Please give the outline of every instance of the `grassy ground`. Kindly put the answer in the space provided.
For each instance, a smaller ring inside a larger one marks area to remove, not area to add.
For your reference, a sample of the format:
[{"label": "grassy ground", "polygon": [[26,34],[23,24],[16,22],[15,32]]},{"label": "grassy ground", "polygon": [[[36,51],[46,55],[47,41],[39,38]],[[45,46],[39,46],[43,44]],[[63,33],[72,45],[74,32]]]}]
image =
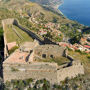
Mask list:
[{"label": "grassy ground", "polygon": [[[31,41],[30,42],[34,40],[26,33],[17,27],[13,25],[9,25],[5,27],[5,32],[7,40],[8,43],[12,42],[16,42],[20,44],[27,41]],[[19,37],[18,36],[13,30],[13,28],[17,31],[22,38],[22,39]]]},{"label": "grassy ground", "polygon": [[58,65],[62,65],[68,62],[71,62],[66,58],[61,56],[60,58],[52,58],[51,60],[51,58],[40,60],[40,59],[37,61],[43,62],[41,61],[46,62],[52,62],[50,63],[54,62],[58,64]]},{"label": "grassy ground", "polygon": [[24,39],[23,42],[28,41],[33,41],[33,39],[26,33],[17,27],[15,26],[13,26],[20,34]]}]

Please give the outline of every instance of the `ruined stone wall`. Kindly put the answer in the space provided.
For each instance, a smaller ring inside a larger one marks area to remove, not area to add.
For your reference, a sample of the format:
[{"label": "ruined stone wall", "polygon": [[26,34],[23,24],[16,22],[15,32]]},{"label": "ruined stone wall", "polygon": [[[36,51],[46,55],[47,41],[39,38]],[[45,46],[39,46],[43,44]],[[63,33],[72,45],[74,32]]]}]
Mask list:
[{"label": "ruined stone wall", "polygon": [[49,58],[60,58],[62,55],[63,57],[64,49],[66,49],[57,45],[50,45],[46,44],[48,45],[41,45],[37,46],[34,50],[35,57],[37,58],[37,57],[46,59]]},{"label": "ruined stone wall", "polygon": [[79,62],[75,61],[71,64],[73,65],[68,67],[62,68],[61,67],[58,71],[57,69],[57,73],[58,83],[61,81],[66,80],[64,79],[68,77],[69,79],[70,77],[70,79],[75,77],[79,75],[80,74],[84,74],[84,70],[83,65]]},{"label": "ruined stone wall", "polygon": [[[41,44],[42,42],[42,41],[36,34],[25,28],[20,25],[17,20],[13,18],[9,18],[9,19],[2,20],[3,30],[5,31],[6,24],[7,25],[15,25],[23,31],[25,32],[34,39],[38,40]],[[6,59],[8,56],[8,50],[7,45],[7,41],[5,33],[4,34],[4,46],[5,44],[4,51],[4,58]],[[14,29],[11,30],[14,30],[15,34],[16,33]],[[20,36],[20,35],[19,34],[19,36]]]},{"label": "ruined stone wall", "polygon": [[[8,19],[2,20],[3,31],[5,31],[5,26],[11,24],[18,24],[16,20],[12,18],[13,19]],[[7,43],[7,39],[5,33],[3,34],[4,38],[4,59],[5,59],[9,56],[8,52]]]},{"label": "ruined stone wall", "polygon": [[[10,81],[13,79],[25,79],[32,78],[38,80],[36,79],[41,79],[45,78],[51,82],[52,83],[57,83],[57,74],[56,69],[57,65],[55,64],[49,65],[51,64],[45,63],[47,64],[44,63],[40,64],[36,63],[38,64],[19,64],[21,65],[17,64],[4,64],[3,66],[4,70],[3,68],[3,75],[5,83],[7,80]],[[16,69],[16,71],[13,71],[12,68]]]},{"label": "ruined stone wall", "polygon": [[[7,80],[10,81],[13,79],[25,79],[32,78],[38,80],[36,79],[41,79],[45,78],[51,82],[52,84],[57,83],[61,83],[59,82],[65,80],[65,78],[73,78],[79,75],[80,74],[84,74],[84,70],[83,65],[80,64],[82,63],[77,63],[75,62],[72,66],[66,67],[65,68],[60,66],[60,67],[55,63],[40,63],[24,64],[11,64],[5,63],[3,66],[3,71],[4,81],[6,82]],[[13,71],[12,69],[13,68],[17,71]]]},{"label": "ruined stone wall", "polygon": [[[72,65],[68,67],[66,67],[60,66],[60,68],[57,64],[53,63],[39,63],[41,62],[29,64],[28,63],[24,64],[20,64],[14,63],[15,64],[5,63],[4,61],[3,66],[3,75],[4,81],[8,81],[7,80],[9,81],[13,79],[28,79],[26,78],[41,79],[46,78],[48,80],[52,83],[58,83],[63,80],[67,77],[72,78],[72,77],[76,77],[79,74],[84,74],[84,69],[82,64],[81,66],[81,63],[76,61],[72,59],[72,57],[71,57],[66,54],[65,56],[67,57],[67,55],[70,60],[71,58],[72,63]],[[57,46],[53,45],[50,47],[49,48],[47,44],[46,46],[44,45],[40,45],[42,46],[38,46],[38,48],[36,48],[34,53],[37,55],[38,55],[38,52],[42,58],[43,53],[44,54],[46,54],[46,57],[59,57],[63,55],[64,49],[64,48]],[[10,19],[12,20],[8,19],[10,20],[2,21],[3,27],[4,30],[5,28],[4,29],[6,23],[7,24],[15,24],[15,25],[17,24],[19,28],[23,29],[24,31],[28,33],[35,38],[39,39],[34,33],[30,32],[26,29],[24,29],[21,25],[20,27],[15,19]],[[4,36],[5,46],[5,50],[7,50],[7,41],[5,37],[5,34]],[[7,54],[7,51],[5,51],[5,54]],[[33,56],[32,57],[33,59]]]},{"label": "ruined stone wall", "polygon": [[21,25],[20,24],[17,19],[11,18],[3,20],[2,21],[3,28],[5,31],[5,25],[10,25],[11,24],[16,26],[21,29],[21,30],[25,32],[34,39],[38,40],[39,42],[43,43],[43,41],[33,32],[25,28]]}]

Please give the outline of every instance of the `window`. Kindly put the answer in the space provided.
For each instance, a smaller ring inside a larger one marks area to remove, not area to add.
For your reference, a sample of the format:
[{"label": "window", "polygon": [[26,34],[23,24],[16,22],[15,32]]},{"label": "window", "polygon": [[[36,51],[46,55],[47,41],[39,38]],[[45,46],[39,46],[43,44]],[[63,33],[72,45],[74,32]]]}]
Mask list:
[{"label": "window", "polygon": [[52,58],[54,58],[54,56],[52,55],[49,56]]},{"label": "window", "polygon": [[46,58],[46,54],[42,54],[42,58]]}]

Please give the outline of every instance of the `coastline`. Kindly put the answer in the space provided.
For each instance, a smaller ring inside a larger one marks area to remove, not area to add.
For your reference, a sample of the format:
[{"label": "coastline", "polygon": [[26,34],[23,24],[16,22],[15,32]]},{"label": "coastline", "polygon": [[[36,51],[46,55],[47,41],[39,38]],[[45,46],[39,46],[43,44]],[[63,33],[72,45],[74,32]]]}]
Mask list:
[{"label": "coastline", "polygon": [[54,8],[55,9],[62,15],[64,16],[64,15],[59,8],[64,2],[64,0],[62,0],[62,1],[59,5],[55,5]]},{"label": "coastline", "polygon": [[90,27],[90,24],[83,22],[73,18],[68,18],[68,16],[67,16],[60,10],[60,6],[64,3],[64,0],[62,0],[61,4],[57,6],[55,7],[57,7],[57,11],[66,18],[70,20],[75,21],[82,25],[89,27]]}]

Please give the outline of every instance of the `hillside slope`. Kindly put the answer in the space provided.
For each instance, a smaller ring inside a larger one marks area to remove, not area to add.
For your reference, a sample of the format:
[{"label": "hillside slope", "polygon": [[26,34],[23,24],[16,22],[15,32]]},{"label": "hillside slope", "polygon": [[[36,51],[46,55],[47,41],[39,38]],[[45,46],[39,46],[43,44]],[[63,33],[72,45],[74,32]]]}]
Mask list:
[{"label": "hillside slope", "polygon": [[[1,25],[1,21],[4,19],[10,18],[14,18],[19,19],[17,20],[21,23],[20,24],[29,29],[35,33],[39,34],[42,29],[46,31],[47,31],[47,35],[42,36],[38,35],[41,37],[47,38],[56,42],[60,41],[64,41],[63,40],[68,42],[69,39],[74,37],[76,35],[82,34],[77,30],[80,29],[80,30],[84,28],[85,27],[76,22],[70,20],[66,18],[61,14],[47,7],[47,8],[42,6],[42,5],[26,0],[15,0],[13,3],[13,0],[4,0],[0,2],[0,27]],[[45,0],[47,1],[41,0],[40,4],[41,3],[45,3],[46,5],[46,1],[50,6],[51,0]],[[57,35],[53,32],[57,32],[56,33],[58,32],[62,34],[57,36],[55,36]],[[52,0],[53,4],[55,4],[56,1],[54,0]],[[58,2],[62,1],[61,0],[57,0],[57,3]]]},{"label": "hillside slope", "polygon": [[58,8],[58,7],[62,2],[62,0],[29,0],[35,2],[36,2],[42,5],[49,5],[49,6]]},{"label": "hillside slope", "polygon": [[[67,42],[71,39],[75,37],[77,37],[82,34],[81,33],[82,29],[86,28],[86,27],[74,21],[72,21],[66,18],[62,15],[61,14],[56,12],[57,11],[52,10],[49,8],[43,7],[46,6],[55,7],[56,7],[61,4],[61,0],[28,0],[4,0],[0,1],[0,35],[0,47],[2,46],[1,43],[3,39],[2,27],[2,23],[1,23],[3,19],[11,18],[15,18],[19,23],[21,25],[25,28],[29,30],[39,36],[40,38],[47,39],[50,41],[59,42]],[[60,87],[60,89],[61,90],[61,87],[66,90],[67,87],[70,89],[71,86],[72,90],[75,89],[76,86],[78,90],[88,90],[90,89],[88,84],[89,84],[89,81],[86,81],[90,79],[86,78],[90,76],[90,54],[85,54],[77,51],[77,52],[71,50],[70,49],[69,54],[78,60],[80,60],[84,66],[85,68],[85,80],[82,78],[84,78],[83,76],[78,78],[78,77],[73,80],[70,80],[67,82],[68,81],[62,82],[62,86],[55,86],[59,88]],[[18,27],[14,26],[15,30],[16,28],[18,32],[20,31],[20,33],[23,37],[27,38],[28,36],[22,33]],[[11,27],[8,28],[8,33],[12,33],[10,29]],[[9,38],[14,40],[11,35],[7,34],[10,36],[8,36]],[[30,40],[27,39],[29,42]],[[19,83],[23,84],[21,82]],[[67,86],[68,84],[70,86]],[[85,89],[82,88],[85,87]],[[55,89],[58,90],[59,90],[59,89]],[[24,40],[26,41],[26,39]],[[69,79],[65,79],[67,80]],[[78,79],[78,83],[77,81]],[[17,86],[19,86],[18,84]],[[20,85],[22,86],[24,85]],[[89,89],[87,89],[88,87]],[[31,2],[32,1],[34,2]],[[35,3],[36,2],[38,3]],[[4,45],[3,46],[4,48]],[[84,85],[86,86],[83,86]]]}]

